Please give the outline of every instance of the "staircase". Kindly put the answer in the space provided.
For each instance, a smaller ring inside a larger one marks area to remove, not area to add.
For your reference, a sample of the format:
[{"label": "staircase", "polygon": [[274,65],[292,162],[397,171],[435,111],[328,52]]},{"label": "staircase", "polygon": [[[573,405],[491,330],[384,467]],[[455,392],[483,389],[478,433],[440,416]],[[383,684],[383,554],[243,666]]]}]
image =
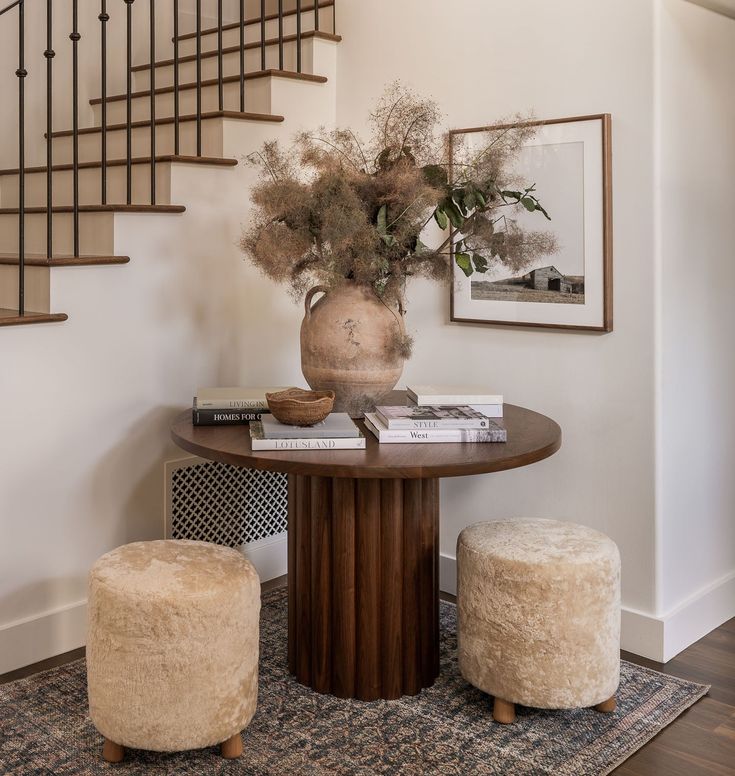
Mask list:
[{"label": "staircase", "polygon": [[[62,322],[75,311],[55,311],[54,276],[63,267],[84,268],[123,265],[136,257],[118,249],[148,234],[161,245],[175,246],[177,235],[207,229],[213,220],[198,213],[207,209],[201,193],[230,202],[244,191],[253,175],[241,165],[242,157],[266,140],[293,130],[285,116],[296,107],[305,126],[330,122],[330,108],[321,89],[335,75],[335,45],[334,0],[311,3],[257,0],[227,5],[237,18],[228,20],[221,0],[208,7],[196,0],[193,13],[185,14],[178,0],[102,0],[97,8],[69,0],[68,29],[59,30],[58,12],[42,0],[17,0],[0,11],[0,33],[7,41],[9,24],[18,24],[18,164],[0,170],[0,326]],[[46,110],[42,125],[27,121],[24,101],[33,78],[37,92],[43,88]],[[26,42],[30,17],[45,24],[46,49],[30,56]],[[80,64],[80,50],[97,28],[100,60]],[[62,72],[56,56],[63,45],[72,68]],[[97,94],[83,103],[79,96],[89,84],[98,85]],[[54,119],[60,112],[70,116],[69,124],[58,127]],[[191,216],[186,207],[194,203],[196,223],[180,224]],[[147,21],[146,47],[140,48],[142,25]],[[236,168],[241,171],[236,182],[227,178]],[[150,224],[151,217],[161,221],[162,230]],[[104,304],[104,286],[95,295]],[[59,110],[58,100],[65,100],[67,111]],[[39,163],[28,163],[34,152]]]}]

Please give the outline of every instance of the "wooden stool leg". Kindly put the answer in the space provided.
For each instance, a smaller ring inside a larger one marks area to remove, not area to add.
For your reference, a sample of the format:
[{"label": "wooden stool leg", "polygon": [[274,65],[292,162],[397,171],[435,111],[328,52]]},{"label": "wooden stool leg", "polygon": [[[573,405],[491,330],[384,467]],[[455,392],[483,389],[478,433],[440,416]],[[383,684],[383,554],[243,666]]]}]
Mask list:
[{"label": "wooden stool leg", "polygon": [[103,746],[102,755],[104,760],[110,763],[118,763],[122,761],[124,757],[124,747],[106,738],[105,738]]},{"label": "wooden stool leg", "polygon": [[596,711],[603,713],[610,713],[616,710],[616,696],[614,695],[607,700],[603,702],[598,704],[594,707]]},{"label": "wooden stool leg", "polygon": [[238,758],[242,755],[243,749],[242,738],[240,733],[237,733],[225,741],[221,745],[221,756],[226,759],[234,759]]},{"label": "wooden stool leg", "polygon": [[515,704],[496,697],[494,700],[493,717],[495,721],[501,724],[510,724],[514,722],[516,718],[515,711]]}]

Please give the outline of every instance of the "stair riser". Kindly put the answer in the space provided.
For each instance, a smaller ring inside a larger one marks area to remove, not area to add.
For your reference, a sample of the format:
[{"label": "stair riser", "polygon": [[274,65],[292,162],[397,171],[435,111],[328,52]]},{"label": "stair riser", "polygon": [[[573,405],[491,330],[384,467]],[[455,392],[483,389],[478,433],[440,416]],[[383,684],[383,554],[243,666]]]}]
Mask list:
[{"label": "stair riser", "polygon": [[[102,213],[80,213],[80,253],[90,255],[114,255],[114,213]],[[46,213],[41,213],[26,214],[25,225],[25,249],[27,253],[45,254],[46,250]],[[73,254],[73,213],[53,213],[53,254]],[[0,214],[0,253],[9,253],[14,254],[18,252],[18,215]]]},{"label": "stair riser", "polygon": [[[202,154],[209,156],[222,156],[222,118],[202,120]],[[99,161],[101,157],[101,133],[79,135],[79,161]],[[125,129],[107,131],[107,159],[127,158],[127,134]],[[156,125],[156,155],[160,156],[174,153],[174,123]],[[180,154],[185,155],[196,155],[196,121],[180,122]],[[138,127],[131,130],[133,157],[150,155],[150,127]],[[63,136],[54,139],[54,164],[72,163],[73,153],[73,141],[71,136]]]},{"label": "stair riser", "polygon": [[[97,168],[79,169],[79,190],[80,204],[101,204],[101,170]],[[116,165],[107,169],[107,204],[122,204],[127,202],[127,167]],[[150,166],[146,164],[136,164],[131,166],[132,178],[132,204],[150,204],[151,176]],[[25,196],[26,206],[46,206],[46,171],[26,174],[25,185]],[[54,205],[71,205],[73,201],[73,172],[69,170],[53,172],[52,191]],[[170,195],[170,163],[162,162],[156,164],[156,204],[171,204]],[[18,176],[0,176],[0,207],[19,207]]]},{"label": "stair riser", "polygon": [[[24,274],[24,298],[26,310],[36,312],[50,312],[50,272],[48,267],[26,266]],[[18,299],[19,271],[17,266],[0,265],[0,308],[18,309]]]},{"label": "stair riser", "polygon": [[[223,76],[239,75],[240,69],[240,56],[238,51],[229,53],[223,54]],[[179,83],[192,83],[196,81],[196,61],[188,61],[179,63]],[[161,88],[173,85],[173,65],[156,67],[156,87]],[[218,60],[216,56],[202,58],[202,80],[218,78]],[[284,45],[284,70],[297,71],[297,56],[295,42],[289,42]],[[245,50],[245,73],[261,70],[261,56],[259,50]],[[134,90],[144,90],[149,88],[150,80],[150,70],[134,72]],[[280,69],[278,50],[276,46],[269,46],[267,50],[266,69]],[[302,71],[307,72],[303,67],[303,47],[302,50]],[[246,82],[246,91],[249,86],[250,82]]]},{"label": "stair riser", "polygon": [[[223,47],[239,45],[240,40],[239,26],[232,29],[223,29]],[[320,10],[319,21],[320,30],[332,33],[332,21],[331,8],[324,8]],[[245,26],[245,43],[259,42],[261,38],[261,31],[259,23]],[[196,53],[196,38],[192,37],[179,41],[179,52],[180,56]],[[203,52],[217,49],[217,33],[213,33],[202,35],[202,42],[201,47]],[[296,15],[284,17],[283,32],[284,37],[296,34]],[[279,33],[277,20],[273,19],[266,22],[265,33],[265,40],[277,39]],[[302,33],[314,30],[314,16],[313,12],[302,13]],[[203,27],[210,28],[212,22],[206,22]]]},{"label": "stair riser", "polygon": [[[245,82],[245,111],[249,112],[266,113],[270,112],[269,87],[270,78],[264,77]],[[107,124],[121,123],[127,121],[127,104],[125,100],[108,101],[107,116]],[[174,92],[156,94],[156,118],[172,117],[174,113]],[[179,114],[195,114],[197,103],[197,89],[180,89],[179,96]],[[150,119],[150,96],[133,97],[131,103],[132,121]],[[240,110],[239,82],[223,84],[225,110]],[[202,112],[219,110],[218,89],[217,84],[202,87]],[[94,104],[93,109],[95,125],[101,125],[101,104]]]}]

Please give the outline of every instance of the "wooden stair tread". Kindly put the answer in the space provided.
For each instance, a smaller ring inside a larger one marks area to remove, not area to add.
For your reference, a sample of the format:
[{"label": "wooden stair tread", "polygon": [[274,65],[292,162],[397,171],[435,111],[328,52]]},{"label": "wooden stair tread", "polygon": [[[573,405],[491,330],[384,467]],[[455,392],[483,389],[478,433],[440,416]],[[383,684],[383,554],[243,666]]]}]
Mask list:
[{"label": "wooden stair tread", "polygon": [[[341,43],[341,36],[320,31],[308,31],[301,34],[301,39],[317,38]],[[223,56],[232,53],[240,52],[240,44],[223,47],[222,52]],[[154,63],[156,67],[174,66],[175,60],[171,58],[164,60],[158,60]],[[132,66],[132,72],[138,72],[150,70],[150,62]],[[201,53],[201,60],[218,56],[218,49],[213,49]],[[179,64],[197,60],[196,54],[190,54],[179,57]],[[258,49],[262,46],[260,41],[253,41],[245,44],[245,50]],[[290,34],[283,37],[284,43],[297,41],[297,35]],[[265,46],[277,45],[279,41],[278,37],[265,40]]]},{"label": "wooden stair tread", "polygon": [[[222,24],[222,31],[240,28],[240,21]],[[245,20],[245,26],[249,26],[255,24],[260,24],[261,20],[260,15]],[[196,31],[188,33],[185,33],[178,36],[179,41],[198,37]],[[321,0],[318,4],[319,9],[331,7],[334,5],[334,0]],[[216,34],[219,28],[216,26],[214,27],[201,30],[201,35]],[[301,9],[302,14],[315,10],[315,3],[308,5],[303,5]],[[266,14],[262,19],[267,22],[278,19],[278,13]],[[296,14],[296,9],[282,11],[284,18]]]},{"label": "wooden stair tread", "polygon": [[[273,69],[253,71],[244,74],[244,80],[252,80],[271,76],[316,83],[324,83],[328,81],[327,77],[318,75],[299,73],[292,71]],[[120,93],[106,97],[106,102],[112,102],[127,100],[127,93]],[[151,89],[131,92],[131,98],[151,97]],[[197,89],[197,81],[193,82],[181,83],[178,86],[179,91]],[[174,85],[157,88],[155,90],[156,95],[174,93]],[[218,78],[214,78],[201,81],[201,88],[219,85]],[[240,75],[223,76],[222,83],[235,83],[240,81]],[[102,98],[94,98],[89,100],[90,105],[102,104]]]},{"label": "wooden stair tread", "polygon": [[[222,118],[271,122],[283,122],[285,117],[275,114],[268,114],[225,110],[204,112],[200,115],[203,120]],[[150,127],[151,123],[150,119],[131,121],[131,128]],[[127,129],[127,122],[115,124],[107,124],[107,132]],[[101,132],[101,126],[79,128],[79,134],[89,134]],[[73,130],[59,130],[52,132],[52,138],[69,136],[73,136]],[[174,124],[174,117],[162,117],[155,120],[156,125]],[[186,114],[179,117],[179,122],[189,122],[198,120],[196,114]],[[48,133],[44,133],[45,138]]]},{"label": "wooden stair tread", "polygon": [[[118,265],[129,263],[130,259],[128,256],[83,256],[75,257],[71,255],[60,255],[49,258],[40,254],[25,254],[25,266],[56,267],[77,266]],[[0,253],[0,265],[19,265],[19,259],[18,254]]]},{"label": "wooden stair tread", "polygon": [[5,326],[27,325],[34,324],[58,322],[62,322],[68,320],[68,315],[64,313],[44,313],[28,312],[23,316],[19,316],[17,310],[13,310],[4,308],[0,308],[0,327]]},{"label": "wooden stair tread", "polygon": [[[200,157],[188,155],[171,155],[157,155],[155,159],[156,163],[179,163],[224,166],[235,166],[239,163],[237,159],[204,156]],[[101,161],[79,162],[79,169],[101,168]],[[107,159],[106,167],[119,166],[124,166],[128,163],[126,159]],[[73,170],[73,164],[69,163],[52,165],[52,171],[60,171]],[[43,172],[47,172],[48,166],[25,167],[25,174]],[[151,157],[135,157],[131,158],[131,164],[151,164]],[[0,176],[9,175],[15,175],[19,174],[19,168],[13,169],[0,169]]]},{"label": "wooden stair tread", "polygon": [[[78,205],[79,213],[109,212],[134,213],[152,212],[157,213],[183,213],[187,209],[182,205],[107,204],[96,204],[94,205]],[[52,213],[73,213],[75,208],[71,205],[52,206]],[[29,206],[25,208],[25,214],[47,213],[48,208],[40,206]],[[12,215],[19,214],[19,208],[0,208],[0,215]]]}]

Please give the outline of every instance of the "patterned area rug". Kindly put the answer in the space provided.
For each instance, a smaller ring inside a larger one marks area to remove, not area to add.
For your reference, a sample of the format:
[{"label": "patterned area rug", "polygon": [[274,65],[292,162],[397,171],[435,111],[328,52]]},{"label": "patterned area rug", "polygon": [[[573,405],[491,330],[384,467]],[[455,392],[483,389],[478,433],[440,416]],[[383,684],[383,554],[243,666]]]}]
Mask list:
[{"label": "patterned area rug", "polygon": [[84,660],[0,687],[0,772],[5,776],[36,774],[63,776],[110,773],[143,776],[224,774],[262,776],[315,776],[397,774],[412,776],[498,775],[509,776],[599,776],[607,774],[707,692],[708,688],[623,662],[617,712],[605,715],[592,710],[552,711],[518,708],[518,723],[506,727],[492,722],[490,697],[467,685],[459,674],[456,661],[455,606],[441,603],[442,646],[441,674],[435,685],[417,696],[394,701],[358,702],[314,693],[289,677],[286,666],[287,603],[284,589],[264,596],[261,629],[261,668],[258,712],[244,735],[245,753],[239,761],[223,761],[216,748],[176,754],[127,751],[124,763],[110,766],[101,760],[101,739],[87,716]]}]

